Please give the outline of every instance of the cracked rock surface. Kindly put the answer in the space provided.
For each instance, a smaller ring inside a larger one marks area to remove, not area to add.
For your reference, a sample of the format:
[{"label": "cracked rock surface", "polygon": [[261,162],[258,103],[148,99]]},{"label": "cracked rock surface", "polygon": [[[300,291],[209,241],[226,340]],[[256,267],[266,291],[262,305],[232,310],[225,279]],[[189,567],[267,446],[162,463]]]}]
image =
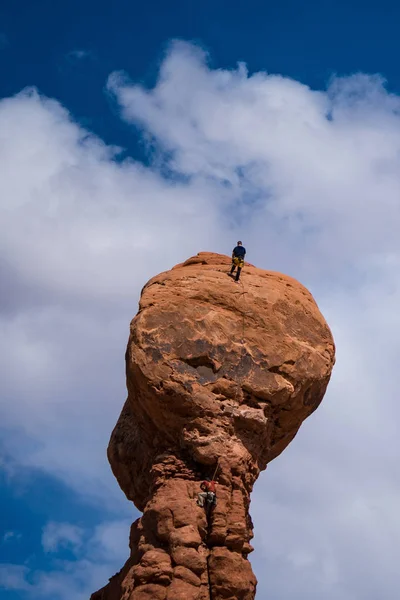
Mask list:
[{"label": "cracked rock surface", "polygon": [[[105,587],[92,595],[91,600],[254,600],[257,583],[247,556],[251,553],[252,524],[249,513],[250,493],[259,474],[294,438],[301,424],[319,405],[324,395],[334,363],[335,348],[330,330],[309,291],[295,280],[280,273],[265,271],[246,264],[239,285],[227,275],[231,262],[227,256],[204,252],[151,279],[143,289],[138,312],[131,324],[126,360],[128,396],[109,443],[108,456],[113,472],[126,495],[144,515],[131,526],[129,557],[124,567]],[[217,506],[209,513],[195,504],[201,481],[214,475],[217,482]]]}]

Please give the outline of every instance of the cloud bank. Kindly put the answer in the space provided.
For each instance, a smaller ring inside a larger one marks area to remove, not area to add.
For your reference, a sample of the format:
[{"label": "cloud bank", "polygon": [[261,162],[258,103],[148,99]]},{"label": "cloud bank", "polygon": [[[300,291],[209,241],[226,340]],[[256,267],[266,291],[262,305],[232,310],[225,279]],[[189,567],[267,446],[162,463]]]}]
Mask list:
[{"label": "cloud bank", "polygon": [[[172,44],[161,65],[158,80],[151,90],[134,83],[123,73],[111,74],[107,85],[128,126],[139,128],[148,149],[149,165],[120,157],[120,152],[79,126],[59,103],[30,89],[0,102],[0,279],[3,292],[0,302],[0,378],[4,383],[0,412],[5,452],[21,465],[40,468],[62,480],[93,503],[101,503],[127,518],[131,511],[111,475],[105,460],[106,443],[124,401],[124,353],[130,319],[134,316],[141,287],[149,277],[204,249],[228,253],[239,237],[247,247],[249,261],[261,267],[287,272],[309,287],[332,328],[337,344],[337,362],[329,391],[320,409],[304,426],[287,451],[271,465],[256,487],[253,503],[256,537],[252,562],[259,579],[259,597],[362,600],[396,599],[398,584],[396,554],[400,532],[397,515],[400,487],[397,466],[399,451],[396,367],[399,294],[400,98],[387,92],[380,76],[357,75],[333,79],[325,91],[313,90],[296,81],[262,72],[249,74],[243,64],[232,70],[212,69],[203,50],[182,42]],[[89,533],[68,528],[71,546],[78,545],[81,558],[35,577],[64,581],[75,577],[74,600],[83,598],[84,580],[72,574],[84,564],[93,590],[106,582],[110,561],[93,566],[80,543]],[[24,565],[3,568],[2,585],[38,598],[63,598],[60,588],[32,587]],[[127,546],[128,528],[125,538],[116,535],[117,547]],[[45,536],[48,551],[61,541]],[[128,552],[122,548],[120,566]]]}]

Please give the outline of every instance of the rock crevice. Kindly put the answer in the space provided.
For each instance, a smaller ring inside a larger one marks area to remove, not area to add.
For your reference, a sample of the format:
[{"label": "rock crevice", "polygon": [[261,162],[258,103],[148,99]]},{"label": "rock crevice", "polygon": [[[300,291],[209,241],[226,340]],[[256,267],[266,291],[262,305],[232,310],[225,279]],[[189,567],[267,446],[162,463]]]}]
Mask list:
[{"label": "rock crevice", "polygon": [[[249,514],[250,494],[258,475],[294,438],[301,424],[320,404],[330,379],[335,349],[331,333],[311,294],[293,278],[246,265],[239,287],[226,275],[230,265],[229,257],[210,253],[201,253],[182,264],[151,279],[142,291],[138,313],[132,322],[126,357],[126,368],[128,397],[109,442],[108,457],[113,471],[123,491],[143,514],[132,526],[130,537],[130,557],[121,571],[102,589],[92,595],[93,600],[254,600],[257,583],[248,558],[252,550],[253,525]],[[214,476],[217,483],[217,504],[209,513],[195,503],[202,479]]]}]

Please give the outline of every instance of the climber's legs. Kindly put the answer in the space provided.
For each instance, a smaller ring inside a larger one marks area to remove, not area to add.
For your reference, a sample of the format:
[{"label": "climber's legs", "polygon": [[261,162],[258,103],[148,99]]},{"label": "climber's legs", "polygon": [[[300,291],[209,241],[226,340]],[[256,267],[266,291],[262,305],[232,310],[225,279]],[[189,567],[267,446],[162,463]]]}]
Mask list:
[{"label": "climber's legs", "polygon": [[238,257],[234,257],[233,260],[232,268],[231,269],[230,274],[232,277],[237,266],[237,268],[235,282],[239,282],[241,271],[244,266],[244,261],[242,258]]},{"label": "climber's legs", "polygon": [[208,517],[210,516],[212,512],[216,505],[216,494],[212,492],[208,492],[206,502],[206,513]]},{"label": "climber's legs", "polygon": [[207,498],[208,494],[207,492],[200,492],[199,494],[198,492],[198,497],[197,502],[198,506],[203,507],[204,507],[204,503]]},{"label": "climber's legs", "polygon": [[216,505],[216,494],[212,492],[200,492],[198,494],[197,505],[203,508],[206,502],[206,508],[209,509],[214,506]]}]

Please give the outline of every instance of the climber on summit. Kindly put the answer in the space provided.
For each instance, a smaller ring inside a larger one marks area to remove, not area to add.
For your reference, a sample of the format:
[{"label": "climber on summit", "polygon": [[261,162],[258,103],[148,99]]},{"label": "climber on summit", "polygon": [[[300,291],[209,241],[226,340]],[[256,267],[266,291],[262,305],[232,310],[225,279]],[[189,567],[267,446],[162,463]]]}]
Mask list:
[{"label": "climber on summit", "polygon": [[236,275],[235,282],[239,282],[240,275],[241,271],[244,266],[244,259],[246,252],[245,248],[243,246],[241,241],[237,241],[237,246],[233,249],[232,256],[232,267],[230,273],[232,277],[237,266],[237,271]]},{"label": "climber on summit", "polygon": [[203,507],[206,501],[206,509],[209,510],[216,505],[216,482],[207,478],[201,483],[200,487],[203,491],[198,494],[198,498],[197,502],[198,506]]}]

